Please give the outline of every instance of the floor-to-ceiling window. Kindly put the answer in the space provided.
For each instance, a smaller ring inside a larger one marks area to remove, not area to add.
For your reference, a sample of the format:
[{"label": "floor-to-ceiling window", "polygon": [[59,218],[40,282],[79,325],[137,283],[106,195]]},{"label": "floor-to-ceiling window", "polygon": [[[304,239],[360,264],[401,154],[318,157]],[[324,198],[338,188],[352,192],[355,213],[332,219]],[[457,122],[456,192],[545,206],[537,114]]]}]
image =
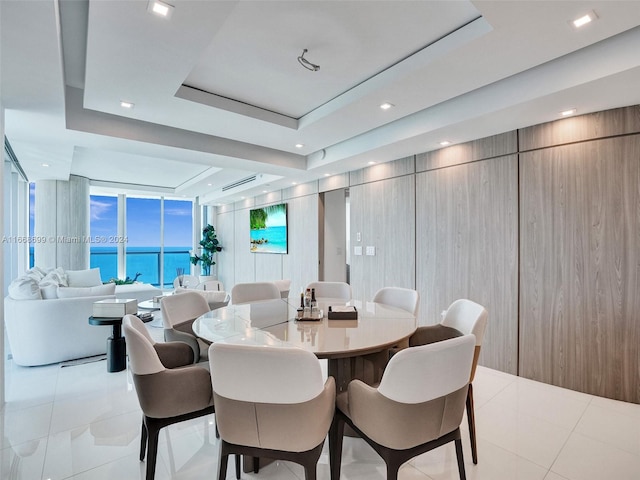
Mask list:
[{"label": "floor-to-ceiling window", "polygon": [[[182,268],[186,274],[190,269],[189,253],[192,249],[193,213],[193,202],[184,200],[175,200],[158,197],[91,195],[91,268],[100,267],[103,282],[111,279],[134,280],[155,285],[168,287],[172,285],[178,268]],[[125,275],[118,276],[118,244],[124,244]],[[120,210],[123,219],[118,220],[118,201],[125,203]]]},{"label": "floor-to-ceiling window", "polygon": [[118,234],[117,201],[117,196],[105,196],[91,195],[90,200],[90,267],[93,268],[99,267],[103,281],[118,278],[117,245]]}]

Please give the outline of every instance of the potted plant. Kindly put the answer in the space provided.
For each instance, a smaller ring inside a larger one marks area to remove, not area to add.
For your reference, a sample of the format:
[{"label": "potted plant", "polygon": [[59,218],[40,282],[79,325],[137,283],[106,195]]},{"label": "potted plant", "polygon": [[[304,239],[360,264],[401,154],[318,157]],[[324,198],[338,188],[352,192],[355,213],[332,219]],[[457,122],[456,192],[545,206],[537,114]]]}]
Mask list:
[{"label": "potted plant", "polygon": [[199,242],[201,253],[200,255],[196,254],[190,257],[190,260],[193,265],[197,265],[201,262],[201,270],[202,276],[210,276],[211,270],[211,266],[216,264],[214,257],[215,253],[219,252],[223,249],[219,244],[214,226],[208,224],[202,229],[203,239]]}]

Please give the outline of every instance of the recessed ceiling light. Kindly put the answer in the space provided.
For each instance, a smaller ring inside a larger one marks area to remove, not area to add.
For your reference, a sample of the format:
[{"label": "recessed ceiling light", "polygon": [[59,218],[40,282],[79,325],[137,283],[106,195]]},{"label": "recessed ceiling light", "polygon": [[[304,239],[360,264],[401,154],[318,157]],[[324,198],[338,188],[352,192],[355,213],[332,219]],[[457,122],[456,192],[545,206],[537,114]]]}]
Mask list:
[{"label": "recessed ceiling light", "polygon": [[297,182],[293,182],[290,184],[294,185],[297,185]]},{"label": "recessed ceiling light", "polygon": [[452,142],[444,140],[446,141],[441,141],[440,144],[442,146],[446,146],[450,145],[450,143]]},{"label": "recessed ceiling light", "polygon": [[150,0],[147,7],[147,11],[158,16],[165,18],[170,18],[175,7],[159,0]]},{"label": "recessed ceiling light", "polygon": [[377,163],[374,161],[370,161],[369,160],[368,165],[374,165]]},{"label": "recessed ceiling light", "polygon": [[394,105],[390,103],[386,102],[380,105],[380,108],[384,110],[387,110],[393,107],[394,107]]},{"label": "recessed ceiling light", "polygon": [[570,116],[576,113],[577,110],[574,108],[573,108],[560,112],[561,117],[562,116]]},{"label": "recessed ceiling light", "polygon": [[304,147],[304,144],[299,143],[294,146],[299,149],[300,149]]},{"label": "recessed ceiling light", "polygon": [[207,186],[212,186],[212,183],[208,183]]},{"label": "recessed ceiling light", "polygon": [[46,163],[42,163],[41,166],[44,167],[49,167],[50,165]]},{"label": "recessed ceiling light", "polygon": [[576,29],[581,27],[597,19],[598,18],[594,11],[589,11],[589,12],[582,16],[578,18],[571,21],[572,24]]},{"label": "recessed ceiling light", "polygon": [[134,104],[130,102],[125,101],[121,101],[120,104],[120,105],[122,108],[131,109],[134,107]]},{"label": "recessed ceiling light", "polygon": [[325,173],[324,176],[327,177],[331,176],[331,174],[329,173]]}]

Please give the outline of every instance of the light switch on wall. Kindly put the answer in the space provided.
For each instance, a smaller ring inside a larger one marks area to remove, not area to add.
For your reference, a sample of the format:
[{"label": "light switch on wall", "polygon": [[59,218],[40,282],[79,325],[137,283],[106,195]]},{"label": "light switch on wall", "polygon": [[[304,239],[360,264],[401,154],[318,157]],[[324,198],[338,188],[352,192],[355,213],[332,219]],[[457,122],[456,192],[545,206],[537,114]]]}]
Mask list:
[{"label": "light switch on wall", "polygon": [[366,249],[366,255],[371,256],[375,256],[375,247],[373,246],[367,246]]},{"label": "light switch on wall", "polygon": [[360,256],[361,254],[362,256],[362,246],[354,246],[354,255]]},{"label": "light switch on wall", "polygon": [[361,234],[362,233],[358,232],[356,234],[356,241],[359,241],[357,242],[361,241]]}]

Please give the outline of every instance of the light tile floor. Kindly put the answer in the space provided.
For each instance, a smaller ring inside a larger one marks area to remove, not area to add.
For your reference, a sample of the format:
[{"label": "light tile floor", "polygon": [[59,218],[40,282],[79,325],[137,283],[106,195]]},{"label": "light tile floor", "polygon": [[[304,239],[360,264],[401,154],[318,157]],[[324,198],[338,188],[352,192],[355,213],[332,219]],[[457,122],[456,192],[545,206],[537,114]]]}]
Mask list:
[{"label": "light tile floor", "polygon": [[[465,419],[463,423],[463,440],[467,477],[471,480],[640,480],[640,406],[596,397],[539,383],[480,367],[474,383],[479,444],[479,465],[472,465]],[[58,365],[28,368],[16,366],[9,361],[6,367],[7,402],[0,416],[0,480],[66,479],[81,480],[144,479],[145,463],[138,460],[141,414],[129,372],[107,373],[104,361],[65,367]],[[215,479],[218,452],[212,417],[173,425],[161,433],[156,479]],[[413,459],[400,470],[401,480],[458,480],[453,444]],[[384,462],[361,440],[345,437],[341,478],[351,480],[385,479]],[[295,480],[304,478],[302,467],[286,462],[275,462],[261,469],[259,474],[243,474],[243,478]],[[318,467],[318,479],[329,480],[327,442]],[[226,478],[235,478],[232,465]],[[157,337],[162,330],[151,328],[152,334]]]}]

